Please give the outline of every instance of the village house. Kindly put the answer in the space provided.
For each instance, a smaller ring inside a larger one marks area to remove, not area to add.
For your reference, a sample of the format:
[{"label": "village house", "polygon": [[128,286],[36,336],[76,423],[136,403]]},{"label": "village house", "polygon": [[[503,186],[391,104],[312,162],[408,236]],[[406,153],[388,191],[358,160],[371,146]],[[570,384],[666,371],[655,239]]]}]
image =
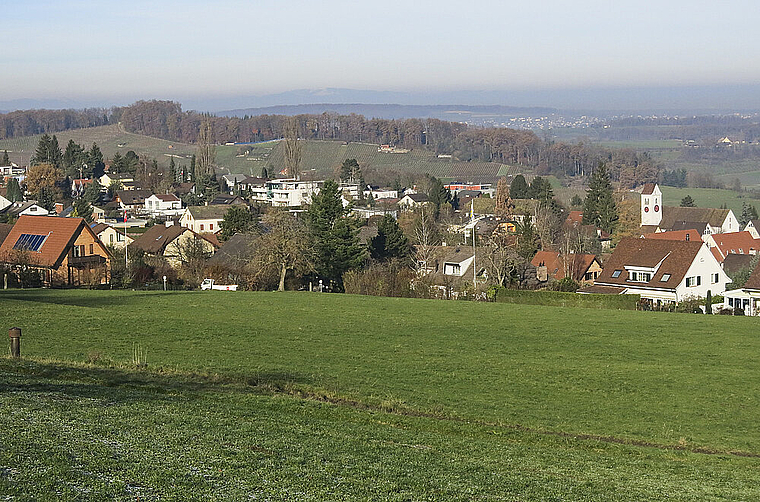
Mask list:
[{"label": "village house", "polygon": [[103,284],[108,284],[110,277],[110,265],[111,255],[106,247],[82,218],[62,218],[51,216],[35,216],[21,215],[0,247],[0,261],[12,267],[26,267],[37,272],[42,285],[55,287]]},{"label": "village house", "polygon": [[114,200],[118,203],[120,208],[124,210],[135,211],[141,211],[145,206],[145,200],[153,194],[151,190],[115,190]]},{"label": "village house", "polygon": [[98,180],[103,190],[107,190],[113,182],[118,184],[116,186],[124,187],[126,185],[132,185],[135,181],[133,176],[128,174],[104,173]]},{"label": "village house", "polygon": [[563,279],[569,277],[583,285],[593,284],[602,271],[602,267],[597,257],[592,254],[571,253],[563,255],[557,252],[545,250],[540,250],[531,261],[531,264],[536,267],[537,279],[541,282],[552,280],[558,281]]},{"label": "village house", "polygon": [[741,310],[745,316],[756,316],[760,315],[760,267],[757,260],[754,261],[754,268],[744,286],[740,288],[724,292],[724,308],[735,310]]},{"label": "village house", "polygon": [[694,298],[704,298],[709,290],[713,296],[722,294],[730,280],[706,245],[701,241],[689,242],[676,240],[648,239],[628,237],[621,240],[610,257],[605,263],[603,270],[593,285],[578,291],[584,293],[637,294],[652,304],[659,306],[670,303],[675,303]]},{"label": "village house", "polygon": [[374,200],[387,199],[394,199],[398,198],[398,191],[394,189],[390,188],[382,188],[375,186],[368,186],[368,188],[364,190],[364,197],[368,199],[371,195]]},{"label": "village house", "polygon": [[427,273],[426,280],[434,286],[443,298],[455,298],[467,289],[472,287],[476,275],[485,282],[486,278],[485,269],[481,250],[474,254],[472,247],[466,246],[438,246],[432,253],[432,263],[419,264]]},{"label": "village house", "polygon": [[431,203],[430,202],[428,196],[424,194],[418,193],[414,193],[405,195],[398,202],[398,206],[401,211],[410,211],[421,208]]},{"label": "village house", "polygon": [[144,199],[144,211],[153,216],[159,216],[166,217],[177,216],[183,213],[182,204],[181,200],[176,196],[172,194],[153,194]]},{"label": "village house", "polygon": [[217,246],[202,235],[182,226],[166,224],[168,225],[155,225],[134,240],[129,246],[129,250],[139,249],[151,256],[164,258],[171,267],[178,267],[195,252],[194,245],[198,245],[200,250],[210,256],[215,250]]},{"label": "village house", "polygon": [[34,200],[29,200],[27,201],[18,201],[11,204],[0,210],[0,214],[1,214],[13,217],[18,217],[23,215],[36,216],[47,216],[50,212],[36,203],[38,202]]},{"label": "village house", "polygon": [[81,197],[84,193],[88,185],[94,181],[91,179],[82,179],[73,179],[71,183],[71,194],[72,198],[76,198]]},{"label": "village house", "polygon": [[223,205],[209,205],[207,206],[191,206],[186,208],[180,220],[180,226],[187,228],[197,233],[217,233],[220,229],[220,224],[229,209],[229,206]]},{"label": "village house", "polygon": [[228,192],[232,194],[237,186],[242,182],[243,182],[250,177],[244,174],[226,174],[222,176],[223,182]]},{"label": "village house", "polygon": [[751,220],[747,222],[744,231],[750,232],[755,239],[760,239],[760,220]]},{"label": "village house", "polygon": [[112,226],[105,223],[96,223],[91,226],[93,233],[95,233],[102,243],[116,249],[123,249],[127,245],[131,244],[134,239],[128,235],[125,236],[125,231],[119,231]]}]

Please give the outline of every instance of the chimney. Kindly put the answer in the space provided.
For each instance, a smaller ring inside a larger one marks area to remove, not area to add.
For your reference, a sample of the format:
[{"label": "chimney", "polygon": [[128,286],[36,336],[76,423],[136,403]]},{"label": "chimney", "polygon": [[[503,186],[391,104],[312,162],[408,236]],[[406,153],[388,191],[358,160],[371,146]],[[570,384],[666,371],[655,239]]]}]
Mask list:
[{"label": "chimney", "polygon": [[60,214],[63,212],[64,208],[64,207],[63,203],[57,202],[55,204],[55,212],[56,214]]},{"label": "chimney", "polygon": [[165,221],[165,227],[169,227],[173,226],[175,222],[173,220],[169,219]]}]

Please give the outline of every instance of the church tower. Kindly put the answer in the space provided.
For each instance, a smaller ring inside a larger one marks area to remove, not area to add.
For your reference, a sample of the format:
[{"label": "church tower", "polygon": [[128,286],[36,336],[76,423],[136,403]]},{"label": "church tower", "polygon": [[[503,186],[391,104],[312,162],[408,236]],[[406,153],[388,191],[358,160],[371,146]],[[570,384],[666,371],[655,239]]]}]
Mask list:
[{"label": "church tower", "polygon": [[655,226],[659,225],[662,219],[662,194],[657,184],[647,183],[649,184],[645,184],[641,192],[641,226],[647,226],[651,225]]}]

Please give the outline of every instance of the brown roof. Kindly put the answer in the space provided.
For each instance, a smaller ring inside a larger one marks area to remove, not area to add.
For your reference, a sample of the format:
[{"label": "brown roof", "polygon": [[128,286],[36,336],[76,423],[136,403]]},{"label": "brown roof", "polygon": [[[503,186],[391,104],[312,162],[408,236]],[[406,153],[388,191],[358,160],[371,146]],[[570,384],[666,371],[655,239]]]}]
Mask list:
[{"label": "brown roof", "polygon": [[653,192],[656,185],[652,183],[645,183],[647,184],[643,185],[641,193],[644,195],[651,195]]},{"label": "brown roof", "polygon": [[705,235],[708,224],[707,222],[677,221],[671,226],[670,231],[691,230],[695,230],[701,235]]},{"label": "brown roof", "polygon": [[185,232],[193,232],[189,229],[178,225],[165,226],[159,224],[149,228],[145,233],[135,239],[130,245],[130,247],[141,249],[145,252],[151,254],[163,254],[167,245]]},{"label": "brown roof", "polygon": [[729,253],[724,259],[722,265],[724,272],[733,278],[733,275],[741,270],[748,269],[753,266],[753,260],[757,260],[757,255],[741,254],[733,254]]},{"label": "brown roof", "polygon": [[111,226],[105,223],[97,223],[91,227],[92,231],[97,235],[98,235]]},{"label": "brown roof", "polygon": [[749,278],[745,284],[744,288],[749,289],[756,290],[760,290],[760,266],[755,265],[754,269],[751,274]]},{"label": "brown roof", "polygon": [[558,252],[542,250],[537,253],[531,261],[531,264],[536,267],[542,266],[546,266],[548,275],[555,280],[560,280],[566,277],[566,271],[570,271],[574,280],[581,280],[590,267],[596,259],[596,256],[592,254],[578,254],[574,253],[562,256]]},{"label": "brown roof", "polygon": [[[648,283],[636,283],[636,285],[645,285],[651,287],[673,289],[681,282],[700,249],[704,245],[701,240],[693,242],[627,237],[619,242],[613,253],[607,261],[596,283],[601,284],[623,286],[632,286],[627,281],[629,273],[625,270],[625,266],[633,266],[653,268],[661,264]],[[662,281],[664,274],[670,274],[668,280]],[[612,277],[616,271],[620,271],[618,277]]]},{"label": "brown roof", "polygon": [[195,220],[219,219],[222,220],[229,209],[228,205],[211,205],[207,206],[189,206],[187,209]]},{"label": "brown roof", "polygon": [[662,218],[659,227],[665,229],[671,229],[680,222],[706,223],[714,227],[718,227],[722,225],[729,213],[729,209],[702,208],[694,207],[668,207],[663,207]]},{"label": "brown roof", "polygon": [[83,229],[91,233],[97,241],[97,236],[93,233],[82,218],[63,218],[52,216],[37,216],[21,215],[0,247],[0,259],[7,260],[12,259],[14,252],[13,248],[22,234],[28,234],[46,236],[38,252],[30,251],[30,258],[34,264],[46,267],[57,268],[65,258],[71,246]]},{"label": "brown roof", "polygon": [[117,190],[115,193],[119,201],[126,205],[131,205],[144,204],[145,199],[153,195],[153,192],[149,190]]},{"label": "brown roof", "polygon": [[9,234],[13,227],[13,225],[12,224],[8,224],[2,223],[4,224],[0,224],[0,246],[4,241],[5,239]]},{"label": "brown roof", "polygon": [[691,229],[689,230],[684,230],[660,232],[647,234],[643,237],[649,239],[678,240],[679,241],[701,241],[701,234],[696,230]]}]

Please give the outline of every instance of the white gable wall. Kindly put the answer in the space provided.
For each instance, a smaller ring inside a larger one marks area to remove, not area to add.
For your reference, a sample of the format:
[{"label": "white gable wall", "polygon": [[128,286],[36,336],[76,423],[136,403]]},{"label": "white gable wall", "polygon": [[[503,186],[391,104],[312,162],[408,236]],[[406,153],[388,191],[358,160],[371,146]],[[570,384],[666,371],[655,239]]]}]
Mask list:
[{"label": "white gable wall", "polygon": [[[718,262],[707,247],[703,245],[700,249],[681,282],[676,289],[678,301],[680,301],[694,297],[705,298],[709,289],[713,296],[722,294],[726,289],[726,285],[732,281],[723,270]],[[700,277],[700,285],[686,286],[688,279],[694,277]],[[716,273],[719,279],[714,282],[714,277]]]},{"label": "white gable wall", "polygon": [[741,230],[739,223],[737,219],[732,210],[729,210],[729,212],[721,227],[723,233],[737,232]]}]

